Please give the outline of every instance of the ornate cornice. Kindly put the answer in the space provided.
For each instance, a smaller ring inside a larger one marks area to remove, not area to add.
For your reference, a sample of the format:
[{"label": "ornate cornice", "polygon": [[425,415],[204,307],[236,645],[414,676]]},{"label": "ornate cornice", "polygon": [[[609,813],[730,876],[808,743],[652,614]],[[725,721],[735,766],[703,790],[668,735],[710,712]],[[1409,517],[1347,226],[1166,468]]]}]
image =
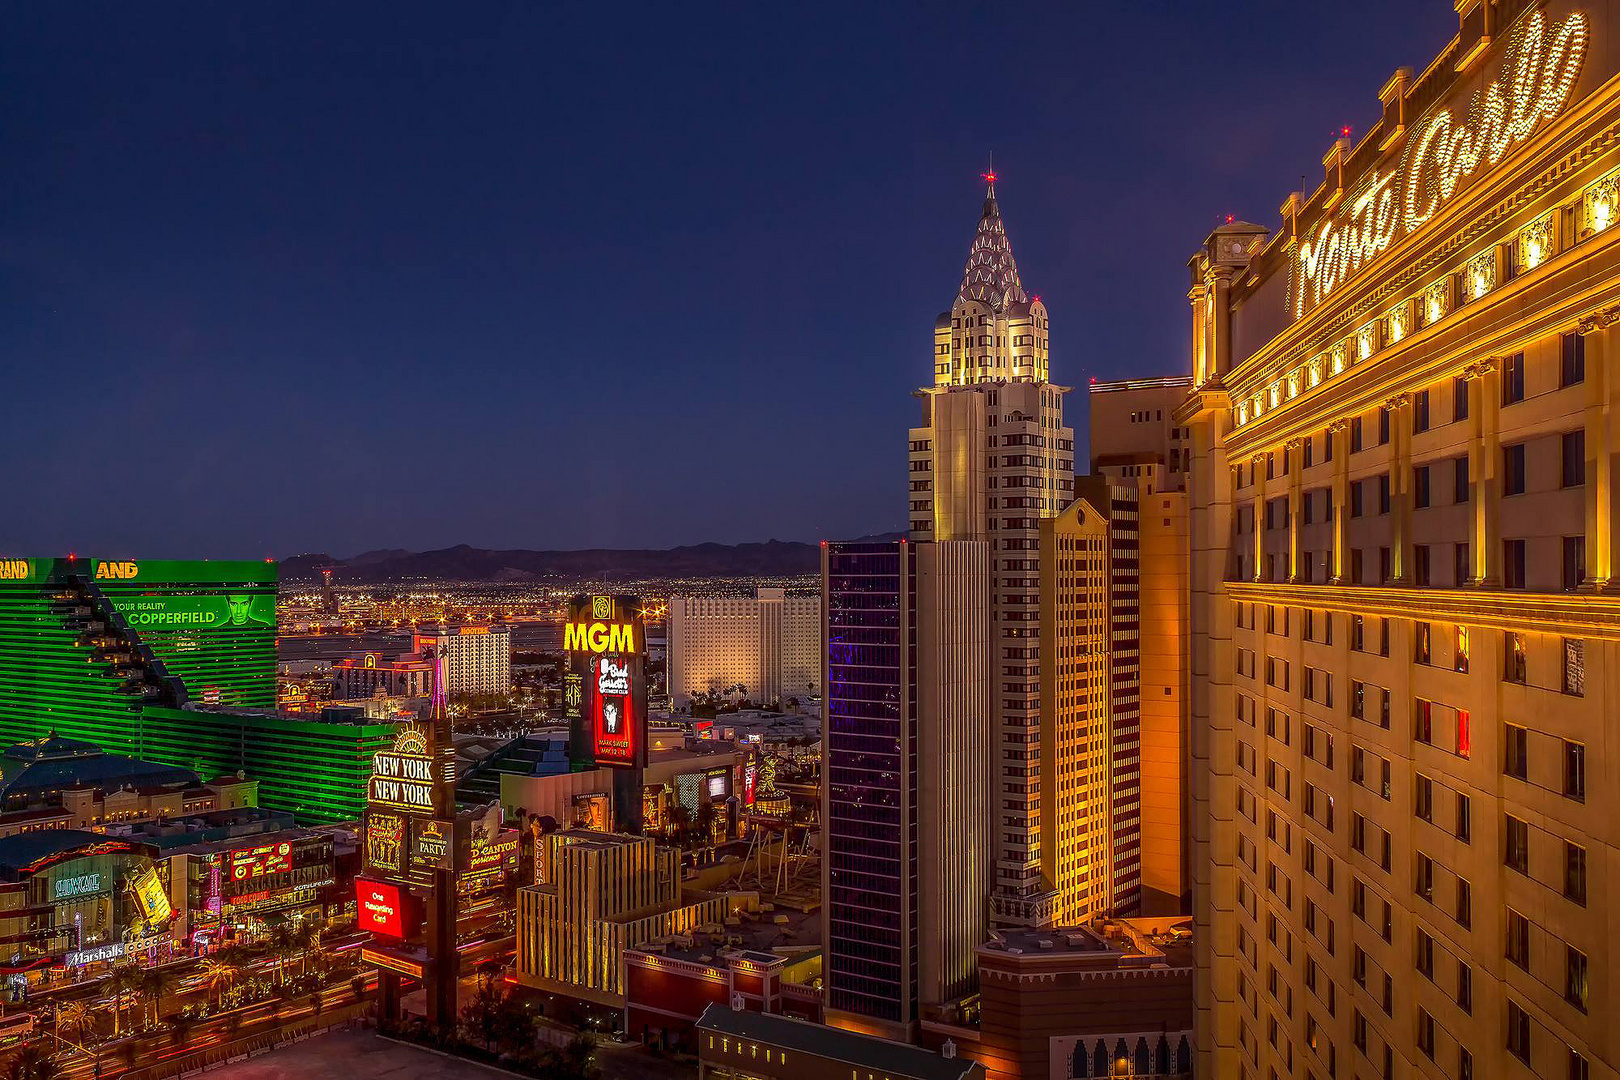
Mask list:
[{"label": "ornate cornice", "polygon": [[1483,377],[1491,373],[1502,362],[1500,357],[1487,357],[1464,365],[1459,374],[1465,381]]},{"label": "ornate cornice", "polygon": [[1381,406],[1391,412],[1410,405],[1412,401],[1412,392],[1404,391],[1391,396]]},{"label": "ornate cornice", "polygon": [[1238,582],[1227,582],[1224,589],[1236,601],[1299,606],[1357,614],[1373,614],[1426,621],[1443,621],[1502,630],[1620,641],[1620,595],[1543,593],[1462,588],[1374,587]]},{"label": "ornate cornice", "polygon": [[1606,329],[1620,320],[1620,306],[1613,306],[1597,310],[1581,318],[1577,324],[1577,332],[1583,336]]}]

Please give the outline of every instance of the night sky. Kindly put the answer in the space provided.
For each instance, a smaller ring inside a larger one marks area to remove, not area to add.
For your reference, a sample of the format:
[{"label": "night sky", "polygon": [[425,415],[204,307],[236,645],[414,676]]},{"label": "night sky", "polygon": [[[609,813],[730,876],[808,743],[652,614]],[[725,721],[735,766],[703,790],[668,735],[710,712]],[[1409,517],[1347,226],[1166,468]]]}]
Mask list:
[{"label": "night sky", "polygon": [[[1186,258],[1227,212],[1273,227],[1288,190],[1321,181],[1320,159],[1340,126],[1372,123],[1381,82],[1402,63],[1421,70],[1456,27],[1449,0],[1207,3],[1154,0],[1130,4],[863,5],[405,4],[9,4],[0,16],[0,554],[243,558],[389,547],[661,547],[689,542],[837,538],[903,527],[909,390],[931,378],[932,320],[952,302],[980,206],[986,154],[994,151],[1001,205],[1026,287],[1050,307],[1053,379],[1064,383],[1186,370]],[[1068,414],[1083,429],[1083,393]]]}]

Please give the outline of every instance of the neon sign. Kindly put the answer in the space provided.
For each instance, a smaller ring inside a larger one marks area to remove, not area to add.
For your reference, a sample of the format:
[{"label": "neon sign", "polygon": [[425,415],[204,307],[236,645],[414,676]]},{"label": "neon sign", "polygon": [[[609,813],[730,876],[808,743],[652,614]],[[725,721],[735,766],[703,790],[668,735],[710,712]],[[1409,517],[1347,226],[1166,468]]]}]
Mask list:
[{"label": "neon sign", "polygon": [[1463,117],[1454,119],[1452,111],[1444,108],[1420,123],[1408,137],[1405,149],[1394,171],[1375,171],[1347,196],[1343,209],[1301,240],[1293,267],[1291,307],[1296,317],[1327,297],[1333,290],[1392,245],[1398,237],[1426,224],[1469,177],[1500,162],[1510,150],[1529,138],[1540,123],[1557,115],[1568,103],[1583,62],[1588,38],[1588,20],[1578,11],[1550,30],[1542,13],[1532,14],[1504,52],[1497,76],[1473,96]]}]

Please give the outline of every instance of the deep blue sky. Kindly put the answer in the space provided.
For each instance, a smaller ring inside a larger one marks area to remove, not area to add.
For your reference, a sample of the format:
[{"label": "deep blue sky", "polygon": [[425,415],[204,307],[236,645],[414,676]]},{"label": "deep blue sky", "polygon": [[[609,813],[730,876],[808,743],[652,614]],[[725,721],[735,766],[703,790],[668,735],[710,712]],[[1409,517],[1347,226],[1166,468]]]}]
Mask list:
[{"label": "deep blue sky", "polygon": [[1003,212],[1026,285],[1050,306],[1053,378],[1082,388],[1088,378],[1181,372],[1186,364],[1185,258],[1226,212],[1274,226],[1277,207],[1303,172],[1314,186],[1335,129],[1374,120],[1378,85],[1400,63],[1422,68],[1456,25],[1448,0],[1206,3],[1151,0],[1131,4],[955,5],[315,4],[10,4],[0,25],[0,552],[223,557],[448,545],[576,547],[848,536],[902,526],[910,389],[929,379],[932,319],[952,301],[979,209],[985,153],[994,150]]}]

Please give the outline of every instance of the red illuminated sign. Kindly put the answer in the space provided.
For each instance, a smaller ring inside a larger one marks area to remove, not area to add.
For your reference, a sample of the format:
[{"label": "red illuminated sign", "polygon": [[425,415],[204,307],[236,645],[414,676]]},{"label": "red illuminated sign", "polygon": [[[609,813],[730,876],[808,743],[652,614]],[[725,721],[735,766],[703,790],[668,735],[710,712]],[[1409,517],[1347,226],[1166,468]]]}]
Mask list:
[{"label": "red illuminated sign", "polygon": [[644,721],[638,696],[632,691],[632,662],[639,664],[639,659],[621,655],[605,655],[591,659],[590,665],[593,741],[594,755],[599,762],[616,764],[635,765],[638,760],[638,737]]},{"label": "red illuminated sign", "polygon": [[286,872],[292,870],[291,843],[284,841],[232,851],[229,856],[230,879],[235,882],[249,881],[268,875]]},{"label": "red illuminated sign", "polygon": [[399,885],[357,877],[358,927],[362,930],[402,940],[409,936],[415,930],[408,910],[409,896]]}]

